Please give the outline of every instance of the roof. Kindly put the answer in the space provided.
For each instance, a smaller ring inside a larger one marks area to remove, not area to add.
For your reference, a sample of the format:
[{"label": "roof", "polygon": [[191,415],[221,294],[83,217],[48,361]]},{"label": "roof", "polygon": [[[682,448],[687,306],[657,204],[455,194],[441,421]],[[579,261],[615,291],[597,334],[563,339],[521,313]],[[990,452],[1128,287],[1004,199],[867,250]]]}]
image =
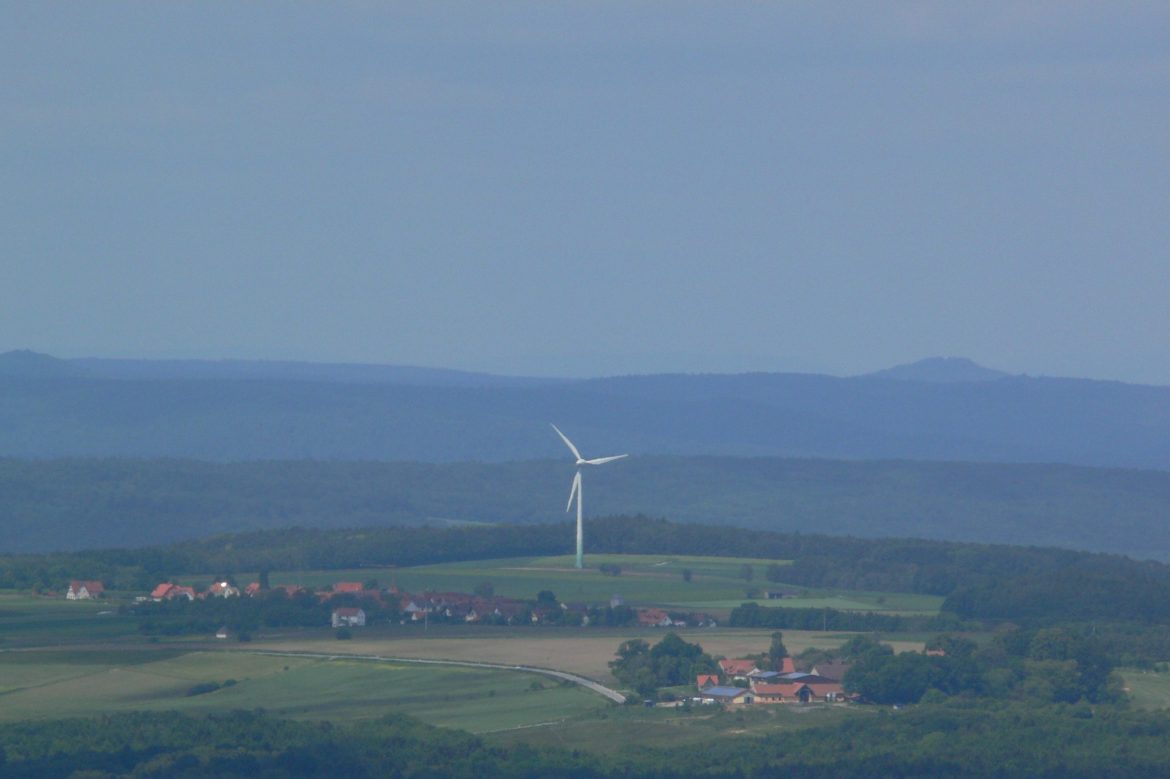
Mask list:
[{"label": "roof", "polygon": [[759,695],[780,695],[788,697],[794,697],[798,695],[800,689],[808,685],[801,683],[784,683],[780,684],[758,684],[754,689],[755,693]]},{"label": "roof", "polygon": [[746,693],[749,694],[753,691],[743,688],[728,686],[714,686],[703,689],[702,694],[705,696],[719,698],[734,698]]},{"label": "roof", "polygon": [[665,610],[654,608],[636,609],[638,623],[644,625],[660,623],[665,621],[669,621],[669,616]]},{"label": "roof", "polygon": [[347,617],[355,617],[364,615],[364,611],[362,609],[353,607],[342,607],[334,609],[333,613],[338,616]]},{"label": "roof", "polygon": [[757,669],[756,661],[748,659],[739,658],[735,659],[724,659],[719,661],[719,664],[724,673],[731,674],[747,674]]},{"label": "roof", "polygon": [[783,673],[792,673],[796,671],[794,660],[791,656],[786,656],[782,658],[781,671]]},{"label": "roof", "polygon": [[823,696],[834,693],[844,693],[843,688],[841,684],[837,682],[811,682],[805,683],[813,692],[819,696]]},{"label": "roof", "polygon": [[841,680],[850,666],[850,664],[839,660],[819,663],[811,670],[823,678],[837,680]]},{"label": "roof", "polygon": [[99,593],[104,592],[104,586],[102,582],[97,580],[75,580],[70,582],[70,590],[77,591],[84,587],[90,593]]},{"label": "roof", "polygon": [[701,674],[696,677],[696,685],[701,688],[706,685],[713,686],[718,686],[718,676],[713,674]]},{"label": "roof", "polygon": [[166,582],[158,584],[151,594],[151,598],[160,598],[165,597],[170,590],[176,586],[171,583]]},{"label": "roof", "polygon": [[333,584],[333,592],[338,593],[361,593],[364,588],[362,583],[358,582],[338,582]]}]

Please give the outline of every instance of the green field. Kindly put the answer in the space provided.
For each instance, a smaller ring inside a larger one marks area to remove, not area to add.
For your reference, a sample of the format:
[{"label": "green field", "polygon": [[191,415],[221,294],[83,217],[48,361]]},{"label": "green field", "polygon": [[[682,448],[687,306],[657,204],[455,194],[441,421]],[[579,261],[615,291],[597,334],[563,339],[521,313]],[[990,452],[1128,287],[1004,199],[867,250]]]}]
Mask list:
[{"label": "green field", "polygon": [[[755,599],[763,605],[797,608],[826,608],[908,614],[936,614],[943,601],[941,597],[900,593],[809,590],[766,581],[764,575],[768,564],[784,564],[788,561],[695,556],[603,555],[587,555],[585,570],[576,570],[573,556],[531,557],[462,562],[403,568],[367,568],[329,571],[271,572],[270,583],[325,587],[337,581],[376,581],[383,587],[393,583],[406,592],[419,592],[424,590],[470,592],[481,582],[491,582],[497,595],[532,600],[540,590],[550,589],[564,602],[606,603],[615,594],[620,594],[628,605],[666,606],[685,610],[726,611],[748,600],[748,590],[797,589],[802,597],[780,600]],[[601,574],[597,567],[606,563],[622,567],[620,576]],[[191,584],[206,585],[212,576],[190,577]],[[745,563],[752,569],[752,580],[741,577]],[[691,571],[691,582],[682,579],[685,569]],[[241,574],[240,581],[251,578]]]},{"label": "green field", "polygon": [[1124,686],[1128,689],[1132,705],[1137,708],[1152,709],[1163,709],[1170,708],[1170,673],[1149,671],[1130,668],[1118,669],[1123,679]]},{"label": "green field", "polygon": [[6,593],[0,595],[0,649],[10,646],[74,642],[78,640],[101,641],[137,633],[138,619],[116,613],[119,601],[115,599],[92,601],[67,601],[63,596],[47,597]]},{"label": "green field", "polygon": [[[430,723],[481,732],[529,726],[594,713],[612,705],[597,694],[538,675],[513,671],[356,660],[262,655],[235,651],[178,652],[168,651],[56,651],[0,652],[0,720],[51,719],[117,711],[142,710],[196,712],[262,708],[281,716],[305,719],[348,720],[375,717],[392,712],[410,714]],[[188,696],[193,685],[210,682],[221,684],[230,679],[236,683],[205,694]]]}]

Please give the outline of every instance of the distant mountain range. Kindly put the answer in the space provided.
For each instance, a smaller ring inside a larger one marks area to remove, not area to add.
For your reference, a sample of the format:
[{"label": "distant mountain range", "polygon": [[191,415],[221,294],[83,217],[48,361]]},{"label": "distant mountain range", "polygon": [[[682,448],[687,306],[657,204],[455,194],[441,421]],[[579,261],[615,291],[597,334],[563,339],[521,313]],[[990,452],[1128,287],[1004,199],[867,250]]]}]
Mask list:
[{"label": "distant mountain range", "polygon": [[425,368],[268,362],[61,360],[25,351],[0,355],[0,456],[41,458],[71,456],[180,457],[215,461],[309,459],[327,460],[506,461],[567,455],[547,424],[556,421],[586,452],[629,452],[633,454],[712,455],[1062,463],[1111,467],[1170,469],[1170,388],[1087,380],[1005,376],[962,360],[929,360],[873,375],[845,378],[809,374],[655,375],[578,380],[519,378]]}]

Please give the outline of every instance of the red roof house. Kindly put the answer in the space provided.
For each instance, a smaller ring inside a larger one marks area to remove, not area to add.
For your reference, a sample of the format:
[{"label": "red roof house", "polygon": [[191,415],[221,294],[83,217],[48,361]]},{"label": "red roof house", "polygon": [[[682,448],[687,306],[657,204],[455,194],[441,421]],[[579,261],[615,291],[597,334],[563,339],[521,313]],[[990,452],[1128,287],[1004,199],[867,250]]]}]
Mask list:
[{"label": "red roof house", "polygon": [[752,673],[758,671],[755,660],[739,658],[741,659],[723,659],[719,661],[720,668],[724,675],[730,678],[734,678],[741,677],[745,678]]},{"label": "red roof house", "polygon": [[66,598],[70,600],[89,599],[93,599],[101,596],[104,592],[104,586],[101,581],[94,580],[90,581],[75,580],[70,583]]}]

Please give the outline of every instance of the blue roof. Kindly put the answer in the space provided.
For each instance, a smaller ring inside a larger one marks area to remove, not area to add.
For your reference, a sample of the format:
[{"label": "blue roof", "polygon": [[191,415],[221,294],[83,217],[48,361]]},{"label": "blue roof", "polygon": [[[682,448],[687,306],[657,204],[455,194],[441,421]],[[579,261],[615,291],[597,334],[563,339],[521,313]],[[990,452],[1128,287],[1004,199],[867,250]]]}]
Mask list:
[{"label": "blue roof", "polygon": [[749,692],[751,691],[743,688],[729,686],[713,686],[705,689],[701,692],[705,695],[716,697],[734,697],[740,694]]}]

